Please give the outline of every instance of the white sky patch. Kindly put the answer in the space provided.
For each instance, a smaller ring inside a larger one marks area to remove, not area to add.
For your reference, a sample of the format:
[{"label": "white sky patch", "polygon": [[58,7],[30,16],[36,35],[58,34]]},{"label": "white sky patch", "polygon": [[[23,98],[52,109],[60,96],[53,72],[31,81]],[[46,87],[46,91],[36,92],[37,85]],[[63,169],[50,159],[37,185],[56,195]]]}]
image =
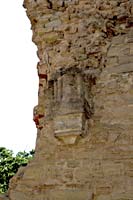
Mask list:
[{"label": "white sky patch", "polygon": [[12,150],[16,153],[16,152],[25,150],[28,151],[35,147],[36,132],[37,132],[36,128],[33,121],[33,107],[37,104],[38,92],[38,79],[36,67],[38,60],[36,53],[37,49],[31,40],[32,38],[32,32],[30,29],[31,26],[28,18],[26,15],[25,10],[22,6],[23,0],[5,0],[1,2],[0,11],[1,26],[0,33],[0,146],[2,146]]}]

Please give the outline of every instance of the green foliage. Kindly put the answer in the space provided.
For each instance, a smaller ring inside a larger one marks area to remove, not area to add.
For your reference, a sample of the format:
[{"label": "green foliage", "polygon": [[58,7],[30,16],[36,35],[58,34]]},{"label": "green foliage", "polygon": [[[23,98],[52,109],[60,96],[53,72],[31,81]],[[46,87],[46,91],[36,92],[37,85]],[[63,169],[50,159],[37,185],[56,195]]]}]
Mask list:
[{"label": "green foliage", "polygon": [[32,159],[32,158],[34,154],[34,150],[31,151],[27,153],[28,152],[22,151],[24,152],[18,152],[14,157],[13,151],[9,150],[4,147],[0,147],[0,193],[3,193],[7,191],[10,178],[17,172],[19,167],[22,166],[26,166],[29,160]]}]

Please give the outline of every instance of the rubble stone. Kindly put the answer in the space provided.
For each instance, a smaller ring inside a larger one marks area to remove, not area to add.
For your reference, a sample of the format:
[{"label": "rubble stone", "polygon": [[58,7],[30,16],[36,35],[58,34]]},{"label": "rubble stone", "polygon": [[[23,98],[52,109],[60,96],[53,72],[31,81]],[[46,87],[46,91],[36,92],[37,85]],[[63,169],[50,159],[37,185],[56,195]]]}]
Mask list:
[{"label": "rubble stone", "polygon": [[133,105],[133,33],[132,22],[133,2],[129,0],[24,0],[24,6],[31,22],[31,26],[33,31],[33,42],[37,45],[38,49],[37,54],[40,60],[37,66],[39,78],[39,93],[38,104],[34,110],[34,118],[37,128],[37,136],[35,154],[35,158],[23,169],[22,177],[20,171],[16,175],[10,182],[9,195],[9,200],[117,200],[133,200],[133,192],[132,188],[133,182]]}]

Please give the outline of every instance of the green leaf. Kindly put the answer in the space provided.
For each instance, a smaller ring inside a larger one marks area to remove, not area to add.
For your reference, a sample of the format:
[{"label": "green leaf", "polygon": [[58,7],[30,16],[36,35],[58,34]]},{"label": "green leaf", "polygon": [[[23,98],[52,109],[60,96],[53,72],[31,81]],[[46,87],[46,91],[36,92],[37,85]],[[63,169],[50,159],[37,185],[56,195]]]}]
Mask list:
[{"label": "green leaf", "polygon": [[4,193],[8,190],[8,186],[10,178],[12,178],[18,170],[19,167],[22,166],[26,166],[28,162],[28,161],[32,159],[35,152],[36,151],[32,150],[29,152],[24,151],[22,152],[18,152],[14,157],[13,151],[9,150],[4,147],[0,147],[0,193]]}]

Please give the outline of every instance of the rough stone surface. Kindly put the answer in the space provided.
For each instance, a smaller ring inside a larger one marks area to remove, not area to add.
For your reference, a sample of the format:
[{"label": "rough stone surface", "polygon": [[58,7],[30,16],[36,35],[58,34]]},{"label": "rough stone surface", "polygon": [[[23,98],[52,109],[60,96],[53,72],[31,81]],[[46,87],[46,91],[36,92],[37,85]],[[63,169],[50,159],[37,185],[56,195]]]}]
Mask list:
[{"label": "rough stone surface", "polygon": [[9,200],[8,195],[9,194],[0,194],[0,200]]},{"label": "rough stone surface", "polygon": [[38,104],[34,109],[34,120],[38,130],[36,144],[35,156],[25,169],[20,169],[16,175],[10,182],[9,195],[10,200],[133,200],[133,27],[133,1],[127,0],[24,0],[24,7],[31,22],[33,33],[33,42],[37,45],[38,49],[37,53],[40,60],[37,66],[39,81]]}]

